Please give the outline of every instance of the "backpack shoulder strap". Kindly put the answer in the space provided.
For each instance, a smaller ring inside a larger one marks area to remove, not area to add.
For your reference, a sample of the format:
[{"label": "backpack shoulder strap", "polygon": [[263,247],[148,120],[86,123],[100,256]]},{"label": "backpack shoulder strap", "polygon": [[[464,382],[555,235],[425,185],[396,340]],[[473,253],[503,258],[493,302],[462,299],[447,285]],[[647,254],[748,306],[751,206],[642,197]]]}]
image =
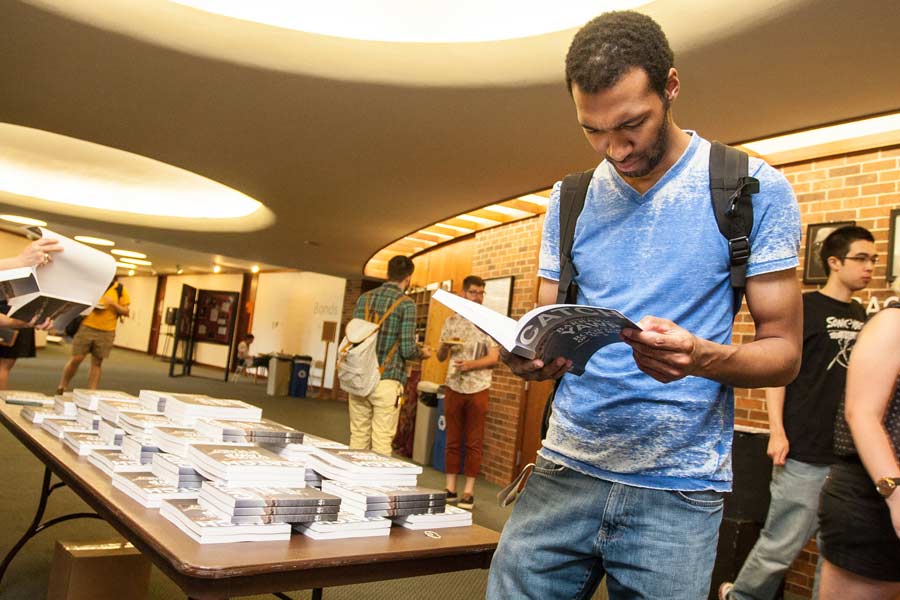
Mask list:
[{"label": "backpack shoulder strap", "polygon": [[730,281],[734,296],[733,313],[737,314],[741,306],[746,280],[746,267],[750,254],[749,236],[752,230],[753,222],[752,195],[759,192],[759,181],[749,176],[749,159],[746,153],[718,142],[712,142],[709,163],[709,173],[711,198],[718,227],[728,243],[730,271]]},{"label": "backpack shoulder strap", "polygon": [[572,257],[575,227],[579,216],[583,208],[588,187],[593,176],[594,169],[567,175],[562,182],[560,194],[559,219],[560,276],[556,303],[575,303],[577,296],[577,286],[574,282],[577,272]]},{"label": "backpack shoulder strap", "polygon": [[407,297],[402,293],[396,300],[380,318],[375,322],[380,326],[387,318],[399,305]]}]

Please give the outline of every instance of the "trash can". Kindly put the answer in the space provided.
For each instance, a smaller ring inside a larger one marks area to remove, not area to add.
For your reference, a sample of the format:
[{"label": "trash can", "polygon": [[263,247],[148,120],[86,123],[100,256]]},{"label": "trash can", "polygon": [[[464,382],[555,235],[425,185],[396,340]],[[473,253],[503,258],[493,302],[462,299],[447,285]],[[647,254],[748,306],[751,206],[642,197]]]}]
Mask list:
[{"label": "trash can", "polygon": [[[447,439],[446,434],[446,423],[444,407],[445,399],[442,393],[438,395],[437,424],[435,431],[435,438],[433,448],[432,466],[437,470],[442,472],[446,472],[445,461],[446,443]],[[461,451],[460,471],[464,468],[465,450],[465,436],[463,436],[461,442],[462,446]]]},{"label": "trash can", "polygon": [[295,355],[292,360],[292,364],[291,377],[289,389],[289,395],[293,397],[306,397],[311,366],[313,357],[304,355]]},{"label": "trash can", "polygon": [[437,426],[439,385],[429,381],[420,381],[417,386],[418,396],[418,403],[415,422],[412,458],[415,463],[426,465],[432,463],[432,454]]},{"label": "trash can", "polygon": [[270,357],[268,365],[267,394],[271,396],[285,396],[288,394],[291,377],[291,356],[276,354]]}]

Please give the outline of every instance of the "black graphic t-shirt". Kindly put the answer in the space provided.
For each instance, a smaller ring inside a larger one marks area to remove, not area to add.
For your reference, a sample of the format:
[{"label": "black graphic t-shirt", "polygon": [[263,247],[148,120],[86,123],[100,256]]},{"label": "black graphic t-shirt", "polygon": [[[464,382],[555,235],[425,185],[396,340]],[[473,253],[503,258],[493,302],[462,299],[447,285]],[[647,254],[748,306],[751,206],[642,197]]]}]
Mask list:
[{"label": "black graphic t-shirt", "polygon": [[804,317],[802,361],[800,371],[796,379],[787,386],[784,407],[784,426],[790,446],[788,458],[814,464],[831,464],[834,459],[832,447],[836,409],[845,391],[847,365],[853,345],[866,320],[865,308],[856,301],[842,302],[815,291],[803,295]]}]

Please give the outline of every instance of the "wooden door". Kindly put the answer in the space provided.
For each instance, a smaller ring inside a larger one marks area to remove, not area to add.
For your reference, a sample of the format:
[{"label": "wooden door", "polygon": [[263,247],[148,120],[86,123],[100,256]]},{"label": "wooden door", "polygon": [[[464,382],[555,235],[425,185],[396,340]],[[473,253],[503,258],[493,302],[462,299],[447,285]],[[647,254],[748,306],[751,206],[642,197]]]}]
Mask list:
[{"label": "wooden door", "polygon": [[544,381],[540,382],[527,382],[525,393],[525,404],[523,408],[520,427],[521,435],[520,450],[517,457],[516,471],[524,465],[534,461],[537,453],[541,446],[542,439],[540,434],[542,418],[545,404],[548,397],[553,388],[553,381]]}]

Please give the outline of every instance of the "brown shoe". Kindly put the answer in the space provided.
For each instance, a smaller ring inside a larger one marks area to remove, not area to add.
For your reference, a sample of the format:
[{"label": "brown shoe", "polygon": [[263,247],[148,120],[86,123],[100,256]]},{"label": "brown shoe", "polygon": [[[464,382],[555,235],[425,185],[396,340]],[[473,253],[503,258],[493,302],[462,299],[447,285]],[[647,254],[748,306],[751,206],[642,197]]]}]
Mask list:
[{"label": "brown shoe", "polygon": [[474,508],[474,499],[473,495],[467,494],[462,496],[458,503],[458,507],[461,508],[470,510]]},{"label": "brown shoe", "polygon": [[449,490],[445,490],[446,494],[446,504],[456,504],[459,500],[458,496],[456,492],[450,492]]}]

